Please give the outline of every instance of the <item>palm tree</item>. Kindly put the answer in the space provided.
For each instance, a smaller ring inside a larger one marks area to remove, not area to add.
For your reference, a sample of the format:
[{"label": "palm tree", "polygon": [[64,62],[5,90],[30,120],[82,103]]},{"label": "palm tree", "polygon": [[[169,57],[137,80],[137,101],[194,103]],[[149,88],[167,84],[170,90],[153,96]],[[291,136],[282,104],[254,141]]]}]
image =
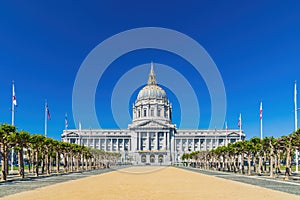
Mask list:
[{"label": "palm tree", "polygon": [[14,141],[15,145],[14,149],[18,152],[18,158],[19,174],[23,180],[25,176],[24,169],[24,149],[28,147],[29,139],[30,139],[30,135],[28,132],[24,131],[19,131],[21,132],[15,132],[13,133],[9,136],[11,141]]},{"label": "palm tree", "polygon": [[39,163],[40,159],[39,158],[40,154],[42,151],[43,145],[43,141],[44,143],[45,137],[43,135],[35,134],[30,137],[30,146],[32,150],[33,154],[33,165],[35,176],[39,176]]},{"label": "palm tree", "polygon": [[[292,140],[292,144],[294,148],[295,152],[297,149],[299,152],[300,148],[300,127],[298,130],[291,134]],[[299,163],[299,157],[297,161],[296,159],[295,162]]]},{"label": "palm tree", "polygon": [[63,157],[64,169],[65,174],[68,170],[68,156],[69,152],[70,144],[65,142],[63,142],[60,144],[60,148],[62,152]]},{"label": "palm tree", "polygon": [[276,152],[277,139],[276,139],[273,137],[266,137],[265,139],[268,144],[269,148],[269,152],[270,162],[269,161],[270,167],[270,177],[273,177],[274,175],[273,168],[274,160]]},{"label": "palm tree", "polygon": [[[50,161],[52,156],[51,153],[52,155],[53,143],[53,139],[51,138],[44,138],[43,145],[42,143],[43,148],[42,153],[43,154],[42,158],[44,158],[43,164],[44,162],[45,164],[43,166],[44,169],[44,166],[46,166],[46,172],[48,176],[50,173],[50,165],[52,165],[52,163]],[[45,170],[41,170],[43,171]]]},{"label": "palm tree", "polygon": [[58,140],[53,140],[52,144],[53,146],[53,150],[55,153],[55,163],[56,173],[60,173],[60,168],[59,170],[60,164],[60,160],[61,150],[61,146],[60,146],[62,142],[56,141]]},{"label": "palm tree", "polygon": [[247,170],[247,174],[250,175],[251,175],[251,159],[253,150],[254,146],[253,148],[253,143],[250,141],[244,141],[245,149],[245,153],[247,157],[247,163],[248,165]]},{"label": "palm tree", "polygon": [[279,138],[279,142],[282,148],[285,152],[286,160],[286,164],[285,179],[288,180],[290,175],[291,175],[291,155],[293,146],[292,145],[292,138],[289,134],[289,136],[281,136],[283,137]]},{"label": "palm tree", "polygon": [[[262,148],[261,139],[257,137],[254,137],[250,139],[250,141],[252,144],[253,149],[252,151],[253,157],[254,169],[255,173],[260,174],[261,172],[261,154]],[[257,162],[257,157],[259,160],[258,164]]]},{"label": "palm tree", "polygon": [[9,142],[10,144],[9,136],[16,131],[16,130],[15,126],[10,125],[6,124],[2,124],[0,127],[0,140],[2,156],[2,161],[1,159],[2,165],[2,170],[1,168],[2,174],[2,180],[5,181],[7,180],[8,170],[8,160]]}]

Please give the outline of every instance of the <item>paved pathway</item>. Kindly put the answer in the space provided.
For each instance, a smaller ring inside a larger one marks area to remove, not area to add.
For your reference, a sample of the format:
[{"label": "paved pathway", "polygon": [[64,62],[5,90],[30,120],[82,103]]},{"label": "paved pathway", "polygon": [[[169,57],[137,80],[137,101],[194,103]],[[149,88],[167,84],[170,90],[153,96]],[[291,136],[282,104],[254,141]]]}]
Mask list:
[{"label": "paved pathway", "polygon": [[[123,199],[138,200],[144,199],[147,200],[167,199],[178,200],[186,199],[193,200],[203,199],[218,200],[222,199],[231,200],[235,200],[239,199],[246,200],[260,199],[269,200],[280,200],[284,199],[295,200],[300,200],[299,196],[268,189],[225,179],[213,176],[220,176],[216,175],[209,176],[201,173],[196,173],[188,170],[171,167],[157,167],[145,166],[143,167],[132,167],[107,173],[96,175],[75,180],[74,176],[81,176],[80,174],[72,175],[71,181],[51,185],[46,187],[38,188],[25,192],[3,197],[6,200],[41,200],[55,200],[60,199],[69,200],[92,200],[96,199],[113,200],[125,200]],[[37,182],[57,182],[54,177],[47,179],[36,179]],[[65,176],[60,176],[56,178],[69,177],[69,175]],[[27,184],[31,184],[30,180]]]},{"label": "paved pathway", "polygon": [[104,169],[89,171],[77,172],[66,174],[53,174],[50,176],[46,176],[34,177],[26,178],[23,180],[16,180],[5,182],[0,182],[0,197],[1,197],[22,192],[36,189],[37,188],[45,187],[51,185],[59,183],[82,178],[100,174],[115,170],[117,169],[111,168],[107,168],[109,169]]},{"label": "paved pathway", "polygon": [[236,174],[232,173],[216,171],[207,170],[203,170],[195,168],[190,168],[180,167],[180,168],[208,175],[222,178],[235,181],[253,185],[262,187],[270,189],[288,193],[298,195],[300,196],[300,181],[287,181],[276,179],[272,179],[267,177],[257,176],[249,176]]},{"label": "paved pathway", "polygon": [[[169,187],[173,190],[175,186],[180,187],[172,192],[178,192],[178,189],[186,186],[187,183],[188,187],[200,186],[206,194],[204,195],[210,195],[209,190],[202,187],[208,186],[211,180],[203,177],[196,178],[193,174],[190,178],[188,174],[182,174],[181,178],[178,179],[179,172],[173,170],[173,172],[169,174],[168,178],[171,182],[162,183],[161,178],[166,175],[167,171],[162,174],[160,169],[151,175],[145,169],[145,167],[128,168],[128,170],[132,172],[128,173],[126,169],[116,172],[123,172],[116,174],[112,180],[112,175],[108,175],[109,179],[103,180],[105,182],[114,180],[118,182],[113,183],[109,186],[119,191],[118,186],[124,189],[123,193],[126,195],[131,188],[126,181],[121,184],[121,180],[132,181],[134,183],[133,187],[140,187],[140,184],[136,185],[136,183],[141,183],[141,181],[153,179],[150,183],[146,182],[143,184],[150,184],[152,187],[152,181],[161,180],[155,184],[163,184],[163,188]],[[26,191],[32,191],[38,188],[42,188],[60,183],[92,176],[102,174],[108,172],[114,171],[117,169],[101,169],[103,170],[98,170],[83,172],[77,172],[69,174],[55,175],[36,178],[27,178],[24,180],[17,180],[0,183],[0,198],[6,196]],[[300,196],[300,183],[296,181],[292,181],[288,182],[284,181],[271,179],[264,177],[239,175],[225,172],[203,170],[192,168],[179,167],[185,171],[191,171],[207,175],[244,183],[252,185],[259,186],[256,191],[261,187],[297,195]],[[138,179],[138,181],[134,181],[137,176],[131,176],[135,174],[141,170],[142,174],[149,174],[147,178]],[[224,189],[228,186],[227,185],[221,187],[225,190],[223,192],[219,187],[218,192],[224,193],[229,192]],[[192,177],[194,179],[205,181],[203,182],[193,183]],[[177,178],[178,180],[179,186],[172,185]],[[131,175],[121,178],[124,176],[124,172]],[[83,184],[86,184],[89,180],[85,179]],[[117,191],[111,191],[111,193],[115,193]],[[195,188],[191,191],[196,192]],[[219,182],[215,182],[214,184],[219,184]],[[160,172],[160,176],[156,174]],[[190,198],[194,200],[198,198]],[[102,183],[100,181],[97,185]],[[92,188],[87,188],[86,190],[91,189]],[[239,199],[246,199],[245,195],[244,198]],[[143,195],[138,197],[144,197]],[[109,199],[108,197],[103,199]],[[163,192],[159,189],[158,191]],[[101,187],[106,187],[107,185]],[[128,188],[123,188],[128,186]],[[161,169],[165,168],[157,168]]]}]

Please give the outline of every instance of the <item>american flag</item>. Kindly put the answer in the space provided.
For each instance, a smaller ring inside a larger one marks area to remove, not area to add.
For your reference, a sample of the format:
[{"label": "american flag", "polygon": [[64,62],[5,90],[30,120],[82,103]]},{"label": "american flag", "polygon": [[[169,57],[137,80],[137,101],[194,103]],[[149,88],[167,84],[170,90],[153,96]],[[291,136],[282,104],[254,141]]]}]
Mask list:
[{"label": "american flag", "polygon": [[227,121],[225,122],[226,128],[226,134],[228,134],[228,128]]},{"label": "american flag", "polygon": [[46,108],[47,118],[49,121],[51,117],[50,115],[50,112],[48,106],[48,104],[46,104]]},{"label": "american flag", "polygon": [[16,106],[17,106],[17,103],[15,91],[14,83],[13,82],[12,89],[12,94],[13,92],[12,97],[13,105]]},{"label": "american flag", "polygon": [[65,115],[65,129],[69,128],[68,127],[68,123],[67,112]]},{"label": "american flag", "polygon": [[260,120],[262,120],[262,115],[263,111],[262,106],[262,100],[260,103]]},{"label": "american flag", "polygon": [[242,119],[241,112],[239,118],[238,123],[238,127],[241,127],[242,125]]}]

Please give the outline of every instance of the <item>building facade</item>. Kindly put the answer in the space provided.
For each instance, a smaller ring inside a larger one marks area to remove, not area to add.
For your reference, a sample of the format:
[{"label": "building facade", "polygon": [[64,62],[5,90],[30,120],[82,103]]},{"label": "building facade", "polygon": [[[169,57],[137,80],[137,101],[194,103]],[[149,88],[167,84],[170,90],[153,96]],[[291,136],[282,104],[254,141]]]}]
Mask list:
[{"label": "building facade", "polygon": [[84,129],[64,130],[61,136],[63,142],[74,143],[101,150],[121,153],[121,162],[136,164],[147,164],[154,165],[169,164],[177,162],[181,162],[181,157],[183,153],[195,151],[209,150],[241,140],[245,140],[245,134],[239,130],[225,130],[221,129],[207,130],[196,129],[190,130],[177,129],[175,124],[172,124],[172,106],[168,99],[165,91],[157,84],[152,63],[147,85],[140,90],[132,109],[133,115],[132,123],[128,125],[128,129]]}]

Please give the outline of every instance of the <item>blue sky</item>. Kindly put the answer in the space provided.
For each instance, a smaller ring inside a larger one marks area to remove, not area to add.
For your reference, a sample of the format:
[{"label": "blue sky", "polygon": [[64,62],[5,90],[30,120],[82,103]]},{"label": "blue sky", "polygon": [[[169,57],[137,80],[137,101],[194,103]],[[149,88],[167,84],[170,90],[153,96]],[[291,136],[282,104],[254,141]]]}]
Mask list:
[{"label": "blue sky", "polygon": [[[293,80],[300,80],[300,3],[296,1],[253,1],[249,2],[233,1],[122,1],[84,1],[80,2],[68,1],[54,1],[48,2],[34,1],[13,3],[0,2],[0,68],[1,72],[0,85],[0,123],[11,122],[11,83],[14,79],[18,104],[15,116],[15,123],[19,130],[26,130],[32,133],[44,133],[44,103],[47,98],[52,119],[48,122],[48,136],[59,140],[64,126],[64,114],[68,112],[69,128],[75,127],[72,116],[72,91],[77,72],[85,58],[99,43],[120,32],[139,27],[162,27],[178,31],[191,37],[204,47],[216,64],[224,81],[227,99],[227,110],[226,117],[229,128],[236,128],[240,111],[243,116],[243,128],[248,138],[259,135],[259,103],[262,98],[264,105],[264,135],[276,137],[290,133],[294,130],[293,105]],[[145,49],[124,55],[115,61],[107,70],[101,80],[105,86],[97,89],[96,98],[97,114],[102,126],[106,128],[116,128],[109,108],[112,87],[124,73],[132,67],[152,61],[174,67],[195,85],[197,96],[201,106],[201,120],[198,128],[207,128],[210,117],[210,101],[206,86],[200,76],[195,75],[186,62],[177,56],[166,52],[150,49]],[[169,90],[169,96],[174,105],[174,122],[178,123],[180,113],[176,110],[177,100]],[[83,124],[86,129],[88,125]]]}]

